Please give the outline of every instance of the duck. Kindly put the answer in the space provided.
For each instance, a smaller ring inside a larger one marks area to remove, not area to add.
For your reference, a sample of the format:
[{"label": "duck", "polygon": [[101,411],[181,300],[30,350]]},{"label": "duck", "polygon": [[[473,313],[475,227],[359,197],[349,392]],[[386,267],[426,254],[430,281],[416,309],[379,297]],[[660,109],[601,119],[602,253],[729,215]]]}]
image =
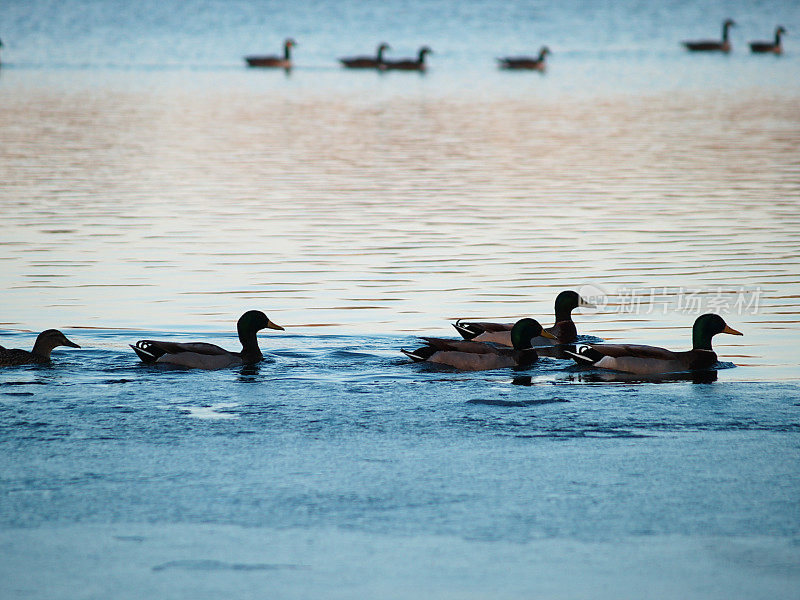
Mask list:
[{"label": "duck", "polygon": [[752,53],[770,53],[778,55],[782,54],[781,35],[786,33],[785,27],[779,26],[776,29],[774,42],[764,41],[753,41],[749,43],[750,48]]},{"label": "duck", "polygon": [[[577,330],[571,315],[572,311],[579,307],[595,308],[595,305],[580,296],[577,292],[570,290],[559,292],[554,302],[555,316],[555,325],[544,330],[554,337],[538,336],[533,341],[533,346],[541,346],[573,343],[577,338]],[[507,346],[512,346],[510,334],[513,324],[482,322],[465,322],[459,318],[453,326],[465,340],[470,340],[478,342],[490,342]]]},{"label": "duck", "polygon": [[51,353],[53,349],[59,346],[63,346],[75,348],[80,348],[80,346],[68,339],[61,331],[54,329],[49,329],[40,333],[37,338],[31,351],[19,349],[8,349],[0,346],[0,366],[13,366],[31,364],[49,364],[51,357]]},{"label": "duck", "polygon": [[545,57],[551,53],[547,46],[543,46],[540,50],[537,58],[528,56],[508,57],[498,58],[499,68],[504,69],[515,69],[536,70],[542,72],[546,70]]},{"label": "duck", "polygon": [[425,345],[413,351],[400,350],[415,362],[427,362],[447,365],[463,371],[489,370],[512,367],[527,367],[538,360],[538,355],[531,345],[532,339],[541,336],[552,337],[535,319],[523,318],[515,323],[511,331],[513,348],[499,348],[487,343],[470,341],[422,337]]},{"label": "duck", "polygon": [[[3,46],[2,40],[0,40],[0,48],[4,47]],[[2,61],[0,61],[0,64],[2,64]]]},{"label": "duck", "polygon": [[655,375],[708,369],[714,366],[718,359],[711,345],[713,336],[722,333],[742,336],[743,334],[727,325],[722,316],[712,313],[699,316],[695,321],[692,330],[693,348],[687,351],[673,351],[653,346],[629,344],[595,344],[582,346],[575,352],[567,352],[577,363],[610,370],[641,375]]},{"label": "duck", "polygon": [[722,35],[721,41],[713,40],[683,41],[682,44],[690,51],[713,51],[730,52],[731,46],[728,38],[729,28],[736,25],[732,19],[727,19],[723,22]]},{"label": "duck", "polygon": [[387,70],[410,70],[425,71],[427,67],[425,63],[425,56],[434,52],[427,45],[420,48],[417,60],[410,59],[406,59],[387,61],[383,61],[381,68]]},{"label": "duck", "polygon": [[345,58],[340,58],[339,61],[345,68],[380,68],[384,63],[383,55],[385,51],[392,48],[386,43],[382,43],[378,46],[376,57],[365,56],[361,56]]},{"label": "duck", "polygon": [[257,341],[257,332],[265,328],[284,331],[284,328],[272,322],[261,310],[251,310],[244,313],[237,322],[237,333],[243,349],[239,352],[231,352],[213,344],[202,342],[181,343],[165,341],[147,340],[140,340],[130,346],[145,364],[167,364],[189,368],[212,370],[258,363],[263,357]]},{"label": "duck", "polygon": [[292,63],[290,54],[291,50],[296,44],[293,39],[289,38],[284,41],[284,57],[272,55],[268,56],[248,56],[244,58],[249,67],[271,67],[288,69],[292,67]]}]

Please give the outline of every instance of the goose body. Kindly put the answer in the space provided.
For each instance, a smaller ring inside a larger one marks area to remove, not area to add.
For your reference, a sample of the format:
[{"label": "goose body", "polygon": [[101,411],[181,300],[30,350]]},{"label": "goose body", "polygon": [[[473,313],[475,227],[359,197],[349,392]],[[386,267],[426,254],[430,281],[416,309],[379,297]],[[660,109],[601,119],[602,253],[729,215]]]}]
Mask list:
[{"label": "goose body", "polygon": [[718,333],[726,333],[736,335],[743,335],[728,326],[720,316],[715,314],[707,314],[699,316],[693,325],[693,349],[686,351],[673,351],[654,346],[630,344],[602,344],[581,346],[576,353],[567,352],[577,363],[610,370],[643,375],[652,375],[709,369],[717,363],[718,357],[711,347],[711,338]]},{"label": "goose body", "polygon": [[67,339],[63,333],[54,329],[50,329],[42,332],[38,335],[32,350],[28,351],[20,349],[8,349],[0,346],[0,366],[13,366],[29,364],[46,364],[50,362],[50,356],[53,349],[59,346],[64,346],[76,348],[80,348],[79,345]]},{"label": "goose body", "polygon": [[532,339],[543,334],[541,326],[536,320],[526,318],[517,322],[512,329],[513,348],[501,348],[482,342],[423,337],[425,345],[413,351],[400,350],[415,362],[428,362],[450,366],[463,371],[475,371],[514,367],[527,367],[538,360],[538,355],[531,345]]},{"label": "goose body", "polygon": [[732,49],[729,40],[729,28],[736,25],[732,19],[728,19],[723,23],[722,36],[722,40],[708,40],[686,41],[681,43],[690,51],[718,51],[727,53]]},{"label": "goose body", "polygon": [[498,58],[499,66],[502,69],[534,70],[539,71],[546,71],[545,57],[551,52],[545,45],[540,50],[538,57],[523,56]]},{"label": "goose body", "polygon": [[417,59],[406,59],[386,61],[382,63],[381,68],[388,70],[413,70],[422,71],[426,70],[425,56],[433,52],[429,47],[425,46],[420,48]]},{"label": "goose body", "polygon": [[781,35],[787,32],[782,26],[777,26],[775,33],[775,38],[773,42],[767,41],[753,41],[749,44],[752,53],[763,53],[782,54]]},{"label": "goose body", "polygon": [[244,58],[249,67],[267,67],[288,69],[292,67],[291,54],[291,48],[295,46],[296,42],[292,39],[287,39],[284,43],[284,52],[283,57],[274,55],[264,56],[248,56]]},{"label": "goose body", "polygon": [[252,310],[241,316],[237,324],[237,329],[242,348],[241,352],[231,352],[213,344],[202,342],[179,343],[166,341],[148,340],[139,340],[131,347],[143,362],[150,364],[169,364],[182,367],[212,370],[260,362],[263,357],[257,342],[257,332],[265,328],[283,330],[281,326],[274,324],[263,312]]},{"label": "goose body", "polygon": [[[572,318],[572,310],[579,307],[594,307],[574,291],[563,291],[557,296],[554,304],[555,312],[555,325],[543,330],[552,335],[554,339],[542,336],[535,337],[532,341],[532,347],[572,343],[577,339],[577,330]],[[473,341],[494,343],[506,346],[511,346],[511,331],[514,325],[510,323],[470,322],[459,320],[453,325],[464,339]]]},{"label": "goose body", "polygon": [[361,69],[372,68],[379,68],[384,64],[383,53],[391,47],[384,42],[377,47],[377,53],[375,57],[365,56],[361,56],[345,58],[340,58],[339,61],[344,67],[349,68]]}]

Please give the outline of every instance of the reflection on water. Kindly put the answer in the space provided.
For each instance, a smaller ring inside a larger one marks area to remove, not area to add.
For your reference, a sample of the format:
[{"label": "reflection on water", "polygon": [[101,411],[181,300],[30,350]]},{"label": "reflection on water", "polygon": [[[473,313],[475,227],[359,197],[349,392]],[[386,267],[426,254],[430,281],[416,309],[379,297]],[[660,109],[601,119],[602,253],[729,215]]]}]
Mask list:
[{"label": "reflection on water", "polygon": [[[446,320],[458,317],[512,319],[525,314],[552,318],[552,301],[559,290],[592,284],[608,293],[604,310],[575,313],[579,331],[599,337],[683,348],[690,344],[690,327],[701,305],[678,299],[679,294],[728,294],[726,319],[746,334],[741,340],[718,340],[720,358],[756,368],[738,371],[739,378],[796,378],[799,352],[791,340],[798,322],[797,155],[800,139],[795,97],[751,90],[724,97],[691,93],[542,100],[532,106],[531,98],[437,98],[389,96],[367,106],[358,95],[309,93],[292,98],[239,88],[207,89],[203,95],[171,86],[155,91],[113,85],[95,89],[78,86],[56,95],[41,87],[18,87],[4,98],[0,155],[3,310],[9,328],[98,327],[176,330],[206,328],[227,332],[244,308],[260,308],[303,333],[426,333],[447,331]],[[631,302],[631,290],[644,297],[656,288],[672,303]],[[749,293],[749,304],[735,304],[737,290]]]}]

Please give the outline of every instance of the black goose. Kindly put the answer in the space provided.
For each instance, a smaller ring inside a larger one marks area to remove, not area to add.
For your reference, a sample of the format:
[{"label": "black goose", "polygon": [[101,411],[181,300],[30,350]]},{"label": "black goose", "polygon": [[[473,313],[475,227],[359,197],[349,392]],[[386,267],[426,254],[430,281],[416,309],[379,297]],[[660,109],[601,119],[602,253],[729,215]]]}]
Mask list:
[{"label": "black goose", "polygon": [[376,57],[365,56],[361,56],[346,58],[340,58],[339,61],[344,67],[349,68],[361,69],[372,68],[380,68],[384,63],[383,55],[385,51],[390,49],[389,45],[385,43],[381,43],[378,47]]},{"label": "black goose", "polygon": [[283,57],[274,55],[266,56],[248,56],[244,59],[250,67],[268,67],[288,69],[292,67],[291,54],[291,48],[297,44],[293,39],[289,38],[284,41],[284,53]]},{"label": "black goose", "polygon": [[502,69],[518,69],[546,71],[545,57],[552,52],[544,45],[540,50],[538,57],[521,56],[517,57],[508,57],[498,58],[499,66]]},{"label": "black goose", "polygon": [[749,44],[752,53],[763,53],[782,54],[781,35],[787,33],[783,26],[777,26],[775,33],[775,38],[773,42],[765,41],[753,41]]},{"label": "black goose", "polygon": [[683,41],[682,44],[690,51],[719,51],[727,53],[732,49],[729,40],[729,28],[736,25],[732,19],[728,19],[723,22],[722,35],[722,40],[716,40]]},{"label": "black goose", "polygon": [[411,59],[407,59],[384,61],[382,65],[382,69],[393,70],[413,70],[422,71],[426,70],[425,56],[432,53],[432,51],[427,45],[419,49],[418,58],[415,60]]}]

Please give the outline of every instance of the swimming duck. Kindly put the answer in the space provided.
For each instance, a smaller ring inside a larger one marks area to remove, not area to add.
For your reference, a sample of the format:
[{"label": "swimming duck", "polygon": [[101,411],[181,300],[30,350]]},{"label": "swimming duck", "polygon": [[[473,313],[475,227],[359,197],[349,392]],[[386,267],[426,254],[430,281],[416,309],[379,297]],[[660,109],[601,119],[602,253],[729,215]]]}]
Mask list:
[{"label": "swimming duck", "polygon": [[531,340],[540,336],[555,337],[542,330],[541,326],[535,319],[525,318],[515,323],[510,333],[514,349],[500,348],[481,342],[422,337],[426,345],[411,352],[401,349],[404,354],[416,362],[428,362],[447,365],[463,371],[474,371],[513,367],[527,367],[538,360],[538,354],[531,346]]},{"label": "swimming duck", "polygon": [[697,318],[692,329],[693,346],[692,350],[675,352],[663,348],[644,345],[624,344],[611,344],[589,345],[580,347],[577,353],[567,352],[577,363],[611,370],[644,375],[653,375],[707,369],[715,365],[717,361],[717,355],[712,349],[711,342],[714,335],[721,333],[744,335],[726,324],[723,318],[716,314],[704,314]]},{"label": "swimming duck", "polygon": [[[559,293],[555,300],[555,324],[545,330],[554,336],[554,340],[541,336],[536,337],[532,342],[533,346],[540,346],[573,343],[577,337],[577,330],[571,316],[572,311],[580,306],[594,308],[593,304],[587,301],[576,292],[570,290]],[[481,322],[466,322],[459,320],[453,325],[464,339],[482,342],[491,342],[507,346],[512,346],[510,334],[513,324]]]},{"label": "swimming duck", "polygon": [[53,349],[59,346],[64,346],[76,348],[80,348],[79,345],[67,339],[63,333],[55,329],[49,329],[40,333],[37,337],[32,350],[28,351],[19,349],[6,349],[0,345],[0,366],[12,366],[30,364],[45,364],[50,362],[50,356]]},{"label": "swimming duck", "polygon": [[292,63],[290,53],[291,48],[295,46],[296,42],[290,38],[285,40],[284,45],[284,56],[282,57],[273,55],[269,56],[250,56],[244,57],[249,67],[275,67],[288,69],[292,67]]},{"label": "swimming duck", "polygon": [[521,69],[542,71],[546,70],[545,57],[551,53],[548,47],[544,46],[541,49],[537,58],[527,56],[511,57],[498,58],[499,68],[504,69]]},{"label": "swimming duck", "polygon": [[754,41],[749,44],[752,53],[765,53],[782,54],[781,35],[786,33],[786,30],[781,26],[776,27],[774,42],[764,41]]},{"label": "swimming duck", "polygon": [[389,45],[385,43],[381,43],[377,49],[377,57],[362,56],[338,59],[345,68],[378,68],[382,66],[384,62],[383,55],[384,51],[390,49]]},{"label": "swimming duck", "polygon": [[258,345],[257,332],[265,328],[284,331],[284,327],[274,324],[262,311],[252,310],[242,314],[237,323],[237,329],[242,348],[241,352],[230,352],[216,345],[202,342],[183,343],[149,340],[139,340],[131,347],[144,363],[165,363],[184,367],[211,370],[256,363],[262,360],[263,356]]},{"label": "swimming duck", "polygon": [[729,52],[731,48],[728,38],[729,28],[736,25],[732,19],[728,19],[723,22],[722,37],[722,41],[713,40],[683,41],[682,44],[690,51],[714,51]]},{"label": "swimming duck", "polygon": [[423,71],[427,69],[424,61],[426,55],[432,53],[432,50],[427,46],[423,46],[419,51],[417,60],[410,59],[406,59],[387,61],[383,61],[381,68],[389,70],[414,70]]}]

